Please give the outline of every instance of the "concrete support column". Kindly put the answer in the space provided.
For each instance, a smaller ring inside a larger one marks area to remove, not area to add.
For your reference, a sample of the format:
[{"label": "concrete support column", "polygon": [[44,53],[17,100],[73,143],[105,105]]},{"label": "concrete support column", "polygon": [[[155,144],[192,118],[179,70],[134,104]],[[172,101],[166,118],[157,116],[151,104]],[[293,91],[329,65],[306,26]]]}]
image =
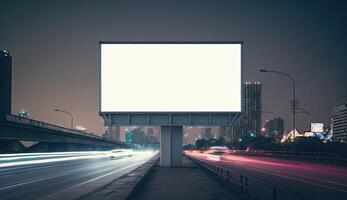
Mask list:
[{"label": "concrete support column", "polygon": [[162,167],[166,167],[181,166],[182,164],[182,149],[183,127],[181,126],[161,126],[160,148],[160,164]]}]

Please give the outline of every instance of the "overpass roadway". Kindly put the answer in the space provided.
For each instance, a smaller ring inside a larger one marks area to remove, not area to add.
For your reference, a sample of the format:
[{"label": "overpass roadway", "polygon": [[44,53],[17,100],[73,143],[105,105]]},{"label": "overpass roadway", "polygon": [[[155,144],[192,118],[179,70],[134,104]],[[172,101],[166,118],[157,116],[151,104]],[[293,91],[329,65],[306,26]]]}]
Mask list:
[{"label": "overpass roadway", "polygon": [[7,114],[0,114],[0,140],[5,141],[37,141],[42,143],[46,145],[48,150],[53,149],[57,151],[65,145],[67,150],[75,150],[87,149],[90,147],[94,147],[94,149],[110,149],[116,147],[125,147],[126,145],[119,141],[113,141],[107,140],[102,137],[89,133],[81,131],[66,128],[31,119],[24,118],[19,116]]}]

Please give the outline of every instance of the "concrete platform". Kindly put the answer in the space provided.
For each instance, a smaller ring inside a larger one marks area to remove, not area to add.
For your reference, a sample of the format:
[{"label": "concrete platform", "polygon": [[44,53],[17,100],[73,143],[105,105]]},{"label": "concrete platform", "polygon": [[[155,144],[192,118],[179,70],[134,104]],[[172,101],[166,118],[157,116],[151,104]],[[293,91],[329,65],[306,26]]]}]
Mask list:
[{"label": "concrete platform", "polygon": [[148,177],[138,189],[131,199],[140,200],[190,200],[194,199],[205,200],[238,200],[242,198],[233,192],[221,181],[220,182],[206,173],[189,160],[184,158],[182,167],[174,167],[168,168],[156,166]]}]

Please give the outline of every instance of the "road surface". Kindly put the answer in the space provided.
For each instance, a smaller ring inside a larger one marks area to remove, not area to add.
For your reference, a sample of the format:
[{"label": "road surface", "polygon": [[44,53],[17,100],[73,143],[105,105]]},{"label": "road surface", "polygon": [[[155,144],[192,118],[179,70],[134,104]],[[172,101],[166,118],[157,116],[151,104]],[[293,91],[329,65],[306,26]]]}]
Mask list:
[{"label": "road surface", "polygon": [[130,157],[126,157],[117,159],[109,159],[109,154],[102,152],[85,152],[79,153],[74,152],[72,153],[34,154],[20,154],[13,156],[0,155],[0,199],[24,199],[28,200],[33,199],[74,199],[112,181],[113,180],[129,172],[150,159],[156,154],[152,153],[138,153]]},{"label": "road surface", "polygon": [[238,172],[247,176],[256,178],[265,182],[279,186],[288,190],[298,192],[316,200],[326,200],[330,199],[339,200],[347,200],[347,167],[324,164],[317,163],[282,159],[278,158],[261,157],[257,156],[245,156],[233,154],[218,156],[194,151],[196,152],[185,151],[186,154],[193,157],[203,159],[232,170]]}]

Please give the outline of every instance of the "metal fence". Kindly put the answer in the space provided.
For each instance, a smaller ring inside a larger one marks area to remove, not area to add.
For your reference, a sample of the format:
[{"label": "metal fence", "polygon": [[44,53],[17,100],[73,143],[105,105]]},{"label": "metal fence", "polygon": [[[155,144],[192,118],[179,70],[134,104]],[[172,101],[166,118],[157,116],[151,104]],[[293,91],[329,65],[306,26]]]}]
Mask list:
[{"label": "metal fence", "polygon": [[273,157],[294,158],[312,159],[323,160],[347,161],[347,154],[339,153],[318,152],[301,152],[281,151],[275,151],[255,150],[231,150],[231,153],[233,153],[245,155],[264,156]]},{"label": "metal fence", "polygon": [[74,134],[83,136],[92,137],[92,138],[106,140],[102,137],[98,136],[91,133],[75,130],[59,126],[43,122],[14,115],[9,114],[5,114],[4,120],[7,122],[10,122],[18,124],[28,125],[52,130],[66,133],[70,134]]},{"label": "metal fence", "polygon": [[255,199],[264,200],[311,200],[312,198],[296,192],[287,190],[287,189],[268,183],[252,177],[247,176],[224,167],[220,166],[208,161],[201,159],[196,158],[186,155],[184,155],[200,166],[212,173],[226,180],[230,184],[234,186],[238,191],[242,193],[250,196]]}]

